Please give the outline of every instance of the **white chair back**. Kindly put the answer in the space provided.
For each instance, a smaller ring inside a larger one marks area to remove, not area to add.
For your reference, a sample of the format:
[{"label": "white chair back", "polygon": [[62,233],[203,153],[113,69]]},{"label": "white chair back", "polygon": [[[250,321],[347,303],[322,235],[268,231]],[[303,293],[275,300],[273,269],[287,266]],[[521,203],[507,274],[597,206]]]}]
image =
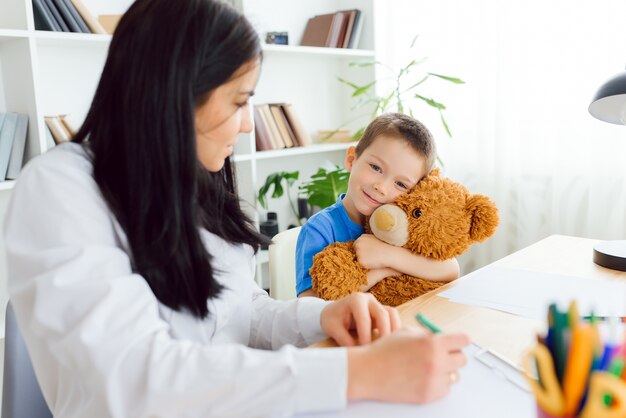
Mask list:
[{"label": "white chair back", "polygon": [[295,284],[296,280],[295,263],[295,250],[297,240],[301,227],[297,227],[282,232],[276,235],[272,239],[272,243],[269,247],[269,265],[270,287],[270,296],[278,300],[288,300],[296,297]]}]

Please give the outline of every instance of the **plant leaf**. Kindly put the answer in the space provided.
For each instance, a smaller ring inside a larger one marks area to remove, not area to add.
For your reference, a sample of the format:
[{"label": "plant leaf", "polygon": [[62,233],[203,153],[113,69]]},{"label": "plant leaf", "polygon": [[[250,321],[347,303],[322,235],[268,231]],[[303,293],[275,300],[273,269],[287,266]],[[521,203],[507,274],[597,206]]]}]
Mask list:
[{"label": "plant leaf", "polygon": [[373,66],[378,64],[382,64],[378,61],[361,61],[359,62],[350,62],[348,65],[352,67],[368,67]]},{"label": "plant leaf", "polygon": [[327,207],[335,203],[339,195],[347,190],[349,173],[342,168],[336,166],[334,170],[328,171],[324,168],[320,168],[317,173],[311,176],[311,181],[301,184],[300,189],[307,198],[309,204],[323,208]]},{"label": "plant leaf", "polygon": [[410,46],[410,48],[413,48],[419,36],[417,33],[412,40]]},{"label": "plant leaf", "polygon": [[282,171],[269,174],[266,178],[264,184],[259,188],[257,200],[263,208],[267,208],[267,195],[271,187],[274,187],[271,195],[272,198],[279,198],[284,194],[284,190],[282,184],[283,179],[287,182],[287,187],[291,187],[298,178],[299,176],[299,171],[289,172]]},{"label": "plant leaf", "polygon": [[439,78],[456,84],[465,84],[465,82],[459,78],[447,76],[442,75],[434,73],[428,73],[428,74]]},{"label": "plant leaf", "polygon": [[452,134],[446,121],[441,110],[439,110],[440,118],[443,125],[445,129],[448,136],[452,138]]},{"label": "plant leaf", "polygon": [[357,85],[340,77],[336,78],[342,83],[347,85],[353,88],[354,89],[358,89],[360,86]]},{"label": "plant leaf", "polygon": [[358,87],[354,92],[353,91],[352,97],[356,97],[361,95],[367,92],[370,88],[376,84],[376,81],[374,81],[366,85]]},{"label": "plant leaf", "polygon": [[420,99],[427,103],[429,105],[436,108],[441,110],[445,110],[447,108],[441,103],[437,102],[433,99],[427,98],[418,94],[415,94],[415,97]]},{"label": "plant leaf", "polygon": [[362,127],[352,135],[352,138],[356,140],[361,138],[363,135],[366,128],[367,127]]}]

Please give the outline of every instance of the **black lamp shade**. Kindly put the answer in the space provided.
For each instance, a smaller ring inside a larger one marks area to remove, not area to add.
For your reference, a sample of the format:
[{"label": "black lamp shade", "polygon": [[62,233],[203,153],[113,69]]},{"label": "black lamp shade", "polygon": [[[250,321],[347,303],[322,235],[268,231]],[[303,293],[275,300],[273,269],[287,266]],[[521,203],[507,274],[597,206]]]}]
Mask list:
[{"label": "black lamp shade", "polygon": [[594,97],[588,109],[591,115],[600,120],[615,124],[626,125],[626,71],[623,71],[609,80],[600,87]]}]

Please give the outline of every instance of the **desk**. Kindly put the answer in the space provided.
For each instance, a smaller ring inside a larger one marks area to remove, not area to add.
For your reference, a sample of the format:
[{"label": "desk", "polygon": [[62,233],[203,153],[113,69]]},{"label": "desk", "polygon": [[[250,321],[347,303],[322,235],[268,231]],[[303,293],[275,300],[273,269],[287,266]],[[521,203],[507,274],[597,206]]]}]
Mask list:
[{"label": "desk", "polygon": [[[483,347],[488,347],[515,365],[520,366],[524,352],[535,344],[537,332],[544,332],[546,323],[486,308],[455,303],[437,294],[471,277],[462,277],[428,294],[421,296],[398,307],[401,318],[404,325],[416,325],[415,314],[421,312],[448,333],[466,332],[474,342]],[[626,273],[607,269],[594,264],[592,260],[593,246],[598,240],[559,235],[553,235],[488,265],[580,277],[620,280],[626,279]],[[334,346],[332,340],[315,345],[319,347]]]},{"label": "desk", "polygon": [[[491,349],[515,365],[520,366],[524,352],[536,343],[536,333],[544,331],[546,323],[486,308],[455,303],[437,294],[443,290],[455,286],[462,281],[472,277],[462,277],[429,294],[421,296],[398,307],[403,324],[411,326],[417,323],[415,316],[417,312],[423,312],[446,332],[466,332],[477,345]],[[626,280],[626,273],[611,270],[595,265],[592,260],[592,249],[597,240],[557,235],[553,235],[493,263],[489,266],[495,266],[580,277]],[[344,417],[355,416],[353,405],[348,410],[333,416]],[[527,416],[529,408],[526,404],[523,412],[519,410],[520,416]],[[315,346],[333,346],[333,342],[327,341]],[[483,415],[498,416],[497,411]],[[468,405],[467,413],[476,405]],[[514,411],[509,405],[507,410]],[[424,411],[430,409],[424,406]]]}]

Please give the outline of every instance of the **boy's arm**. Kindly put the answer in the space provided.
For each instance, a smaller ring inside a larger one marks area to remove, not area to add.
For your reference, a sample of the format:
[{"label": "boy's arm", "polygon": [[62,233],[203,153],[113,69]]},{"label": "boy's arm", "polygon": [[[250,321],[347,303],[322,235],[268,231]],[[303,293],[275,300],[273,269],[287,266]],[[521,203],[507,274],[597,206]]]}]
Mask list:
[{"label": "boy's arm", "polygon": [[315,226],[313,220],[309,220],[303,226],[298,237],[296,247],[296,293],[298,297],[309,296],[317,297],[318,296],[312,288],[312,280],[309,271],[313,263],[313,257],[322,250],[329,244],[328,240]]},{"label": "boy's arm", "polygon": [[355,247],[358,261],[363,267],[371,269],[377,269],[390,268],[409,275],[435,281],[450,281],[458,278],[460,274],[460,270],[458,262],[455,258],[439,261],[419,255],[414,254],[407,249],[388,244],[379,240],[371,234],[364,234],[356,240]]}]

